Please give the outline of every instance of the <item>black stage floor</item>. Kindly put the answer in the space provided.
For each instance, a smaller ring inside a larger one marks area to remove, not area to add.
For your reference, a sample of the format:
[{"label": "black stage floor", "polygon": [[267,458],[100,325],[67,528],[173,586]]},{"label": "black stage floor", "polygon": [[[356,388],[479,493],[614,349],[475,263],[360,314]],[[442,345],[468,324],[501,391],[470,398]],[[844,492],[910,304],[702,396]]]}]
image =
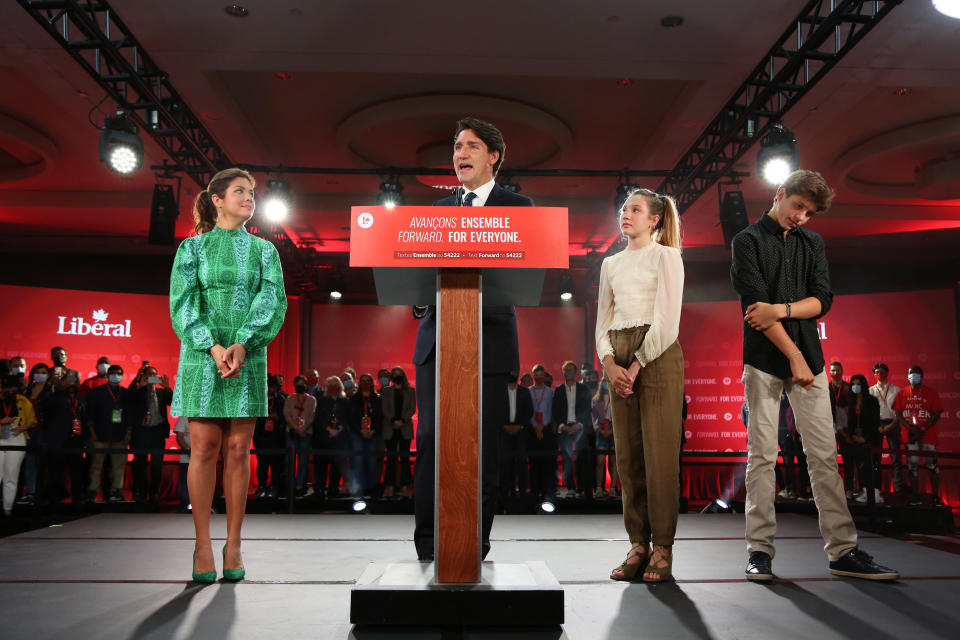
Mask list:
[{"label": "black stage floor", "polygon": [[[412,517],[367,515],[248,515],[245,521],[244,555],[248,581],[199,587],[188,584],[192,547],[192,521],[188,514],[102,514],[53,527],[0,539],[0,602],[4,614],[0,634],[4,638],[318,638],[355,639],[392,638],[537,638],[589,640],[652,638],[788,638],[900,640],[904,638],[956,638],[960,632],[960,555],[863,532],[862,547],[903,574],[901,582],[886,584],[830,577],[814,517],[781,513],[775,570],[778,580],[771,585],[750,584],[743,579],[745,557],[742,514],[681,515],[675,552],[675,584],[649,585],[616,583],[606,578],[628,549],[619,515],[498,516],[493,529],[493,549],[487,560],[508,563],[543,560],[565,589],[565,623],[562,628],[538,632],[499,630],[465,631],[356,629],[349,623],[350,589],[369,562],[389,563],[413,560]],[[213,516],[214,537],[224,537],[224,516]],[[429,626],[429,611],[423,612],[425,627]]]}]

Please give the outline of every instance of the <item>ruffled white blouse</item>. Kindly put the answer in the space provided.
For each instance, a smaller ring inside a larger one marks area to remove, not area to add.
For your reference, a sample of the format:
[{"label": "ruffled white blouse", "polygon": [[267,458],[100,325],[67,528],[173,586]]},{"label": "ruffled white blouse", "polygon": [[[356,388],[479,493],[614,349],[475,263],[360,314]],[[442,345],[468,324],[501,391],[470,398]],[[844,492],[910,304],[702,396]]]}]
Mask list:
[{"label": "ruffled white blouse", "polygon": [[606,354],[614,354],[608,331],[650,325],[640,348],[634,354],[642,366],[656,359],[678,338],[684,278],[683,264],[679,249],[652,242],[642,249],[627,249],[604,259],[600,275],[596,336],[597,352],[601,361]]}]

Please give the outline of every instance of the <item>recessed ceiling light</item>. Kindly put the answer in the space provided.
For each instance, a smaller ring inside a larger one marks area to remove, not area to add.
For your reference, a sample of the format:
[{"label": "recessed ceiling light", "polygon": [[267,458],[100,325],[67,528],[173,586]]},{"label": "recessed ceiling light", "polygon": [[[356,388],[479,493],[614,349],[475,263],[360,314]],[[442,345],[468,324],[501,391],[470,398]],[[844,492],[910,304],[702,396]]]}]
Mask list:
[{"label": "recessed ceiling light", "polygon": [[622,88],[626,88],[632,86],[633,82],[631,78],[622,78],[617,81],[617,86]]},{"label": "recessed ceiling light", "polygon": [[910,94],[913,91],[907,87],[901,87],[894,90],[894,95],[898,97],[904,97]]},{"label": "recessed ceiling light", "polygon": [[675,15],[669,15],[662,18],[660,22],[661,26],[666,28],[670,28],[677,27],[683,24],[684,20],[683,16]]},{"label": "recessed ceiling light", "polygon": [[273,74],[276,79],[283,81],[287,81],[291,79],[292,75],[287,72],[278,71]]},{"label": "recessed ceiling light", "polygon": [[249,16],[249,11],[244,6],[236,4],[225,5],[224,10],[228,16],[241,18]]}]

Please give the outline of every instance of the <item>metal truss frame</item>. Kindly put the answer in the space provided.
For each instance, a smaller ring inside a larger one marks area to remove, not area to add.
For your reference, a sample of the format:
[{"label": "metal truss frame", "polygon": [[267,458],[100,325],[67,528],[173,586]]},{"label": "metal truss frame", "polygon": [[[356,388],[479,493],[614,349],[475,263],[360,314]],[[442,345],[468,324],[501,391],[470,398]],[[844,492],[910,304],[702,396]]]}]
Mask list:
[{"label": "metal truss frame", "polygon": [[731,175],[734,163],[775,124],[831,69],[902,0],[810,0],[803,8],[764,57],[658,187],[657,191],[673,195],[681,213],[690,206],[718,180]]}]

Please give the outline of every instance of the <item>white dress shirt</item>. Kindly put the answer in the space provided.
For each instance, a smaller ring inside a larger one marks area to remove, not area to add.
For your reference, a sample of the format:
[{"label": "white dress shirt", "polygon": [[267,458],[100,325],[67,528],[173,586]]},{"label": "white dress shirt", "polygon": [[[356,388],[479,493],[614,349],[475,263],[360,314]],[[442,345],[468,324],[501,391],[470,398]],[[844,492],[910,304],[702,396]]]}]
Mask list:
[{"label": "white dress shirt", "polygon": [[884,389],[881,389],[880,382],[868,388],[868,392],[879,401],[880,409],[880,419],[886,423],[888,423],[896,418],[896,413],[893,409],[893,404],[901,388],[888,382]]},{"label": "white dress shirt", "polygon": [[507,390],[508,396],[509,406],[508,419],[507,424],[515,424],[517,407],[517,387],[512,389],[508,386]]},{"label": "white dress shirt", "polygon": [[635,355],[641,366],[645,366],[663,353],[678,338],[684,278],[683,263],[678,249],[652,242],[641,249],[627,249],[604,259],[601,268],[596,333],[597,352],[601,361],[606,354],[614,354],[608,331],[651,325]]},{"label": "white dress shirt", "polygon": [[461,198],[461,203],[466,198],[467,193],[473,193],[477,196],[472,201],[471,206],[475,207],[484,206],[495,184],[495,180],[491,179],[490,181],[472,191],[463,186],[463,198]]},{"label": "white dress shirt", "polygon": [[565,383],[567,400],[567,423],[577,423],[575,406],[576,402],[576,384],[571,385]]}]

